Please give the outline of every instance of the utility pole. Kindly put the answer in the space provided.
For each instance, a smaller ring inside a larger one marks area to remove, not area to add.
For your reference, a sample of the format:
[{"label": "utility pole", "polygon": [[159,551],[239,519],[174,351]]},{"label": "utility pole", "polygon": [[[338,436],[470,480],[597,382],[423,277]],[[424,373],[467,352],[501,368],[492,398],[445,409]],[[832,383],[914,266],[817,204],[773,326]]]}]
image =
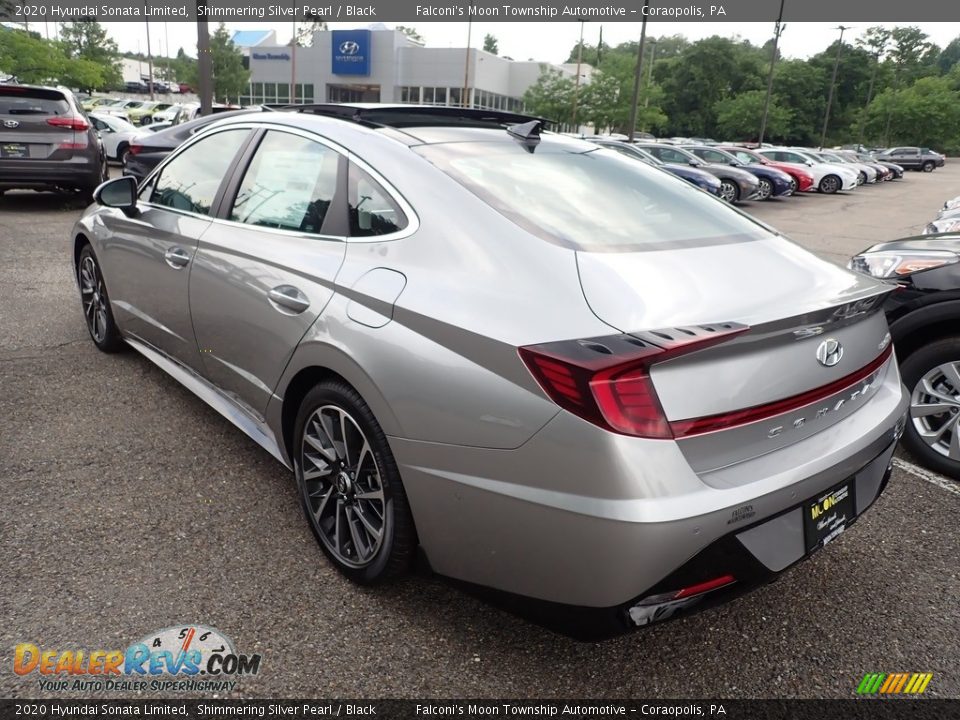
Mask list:
[{"label": "utility pole", "polygon": [[628,141],[632,143],[635,137],[638,109],[640,83],[642,75],[643,56],[644,52],[647,20],[647,10],[649,6],[649,0],[645,0],[643,14],[640,43],[639,42],[631,106],[630,110],[628,134]]},{"label": "utility pole", "polygon": [[150,41],[150,36],[149,21],[146,21],[146,33],[148,62],[148,74],[149,96],[151,101],[155,99],[154,92],[154,82],[153,65]]},{"label": "utility pole", "polygon": [[291,74],[290,97],[290,101],[293,105],[297,102],[296,83],[296,51],[298,43],[296,23],[295,18],[292,23],[292,33],[293,31],[291,46]]},{"label": "utility pole", "polygon": [[200,111],[201,115],[209,115],[212,111],[213,84],[212,79],[212,60],[210,54],[210,41],[206,16],[200,13],[205,0],[196,0],[197,14],[197,37],[199,85],[198,90],[200,98],[201,107]]},{"label": "utility pole", "polygon": [[652,75],[657,46],[657,39],[650,39],[651,49],[651,53],[650,61],[648,66],[646,84],[645,86],[647,91],[644,100],[644,108],[648,107],[649,105],[650,88],[652,84]]},{"label": "utility pole", "polygon": [[872,100],[876,77],[878,72],[880,55],[878,51],[874,56],[875,63],[868,88],[868,92],[865,104],[862,113],[858,131],[857,143],[859,152],[859,146],[862,146],[865,130],[865,125],[869,106]]},{"label": "utility pole", "polygon": [[758,140],[758,149],[763,144],[771,99],[774,69],[778,51],[778,45],[780,36],[785,28],[782,22],[785,0],[781,0],[779,13],[775,26],[774,42],[768,74],[767,83],[767,88],[761,124]]},{"label": "utility pole", "polygon": [[469,100],[469,75],[470,51],[472,28],[472,21],[468,20],[468,27],[467,44],[465,52],[464,69],[464,83],[462,92],[461,107],[471,107]]},{"label": "utility pole", "polygon": [[842,40],[844,31],[852,27],[839,25],[836,29],[840,29],[840,34],[831,81],[820,142],[820,149],[824,149],[830,113],[834,92],[842,48]]},{"label": "utility pole", "polygon": [[576,69],[575,86],[572,113],[572,123],[574,127],[574,132],[577,132],[577,115],[580,81],[582,58],[583,40],[585,20],[581,19],[580,38],[578,46],[577,64]]}]

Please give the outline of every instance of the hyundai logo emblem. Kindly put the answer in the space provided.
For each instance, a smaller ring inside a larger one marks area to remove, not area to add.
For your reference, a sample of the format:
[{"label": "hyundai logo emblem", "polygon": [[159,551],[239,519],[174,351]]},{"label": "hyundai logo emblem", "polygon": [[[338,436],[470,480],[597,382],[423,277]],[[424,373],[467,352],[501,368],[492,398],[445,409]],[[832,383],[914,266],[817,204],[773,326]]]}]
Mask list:
[{"label": "hyundai logo emblem", "polygon": [[355,55],[359,53],[360,49],[359,42],[348,40],[341,43],[339,46],[340,53],[344,55]]},{"label": "hyundai logo emblem", "polygon": [[4,120],[3,125],[7,128],[13,129],[19,127],[20,124],[19,121],[13,120]]},{"label": "hyundai logo emblem", "polygon": [[818,361],[825,367],[832,367],[838,364],[842,357],[843,353],[843,348],[839,341],[833,338],[828,338],[821,342],[817,349],[816,356]]}]

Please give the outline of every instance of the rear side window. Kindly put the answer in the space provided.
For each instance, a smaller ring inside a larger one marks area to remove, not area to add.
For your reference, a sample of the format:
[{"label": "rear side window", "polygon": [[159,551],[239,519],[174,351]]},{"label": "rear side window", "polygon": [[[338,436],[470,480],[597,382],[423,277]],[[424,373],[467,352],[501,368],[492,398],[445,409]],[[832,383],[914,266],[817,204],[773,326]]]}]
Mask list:
[{"label": "rear side window", "polygon": [[527,232],[559,245],[585,251],[631,251],[690,247],[762,239],[770,236],[761,226],[707,194],[693,189],[688,183],[604,149],[570,151],[559,143],[551,147],[539,146],[532,154],[518,144],[475,142],[420,146],[416,151]]},{"label": "rear side window", "polygon": [[249,129],[232,129],[221,131],[200,140],[175,157],[161,171],[150,193],[150,202],[165,207],[201,214],[209,214],[220,185],[234,157],[249,134]]},{"label": "rear side window", "polygon": [[307,233],[322,234],[336,190],[340,155],[323,144],[299,136],[277,131],[269,131],[261,142],[243,179],[230,212],[230,220],[251,225]]},{"label": "rear side window", "polygon": [[349,173],[349,224],[351,237],[367,237],[385,235],[403,230],[408,222],[405,214],[384,188],[365,171],[351,163]]},{"label": "rear side window", "polygon": [[62,116],[71,114],[70,105],[61,92],[12,86],[8,87],[0,87],[0,115],[58,115]]}]

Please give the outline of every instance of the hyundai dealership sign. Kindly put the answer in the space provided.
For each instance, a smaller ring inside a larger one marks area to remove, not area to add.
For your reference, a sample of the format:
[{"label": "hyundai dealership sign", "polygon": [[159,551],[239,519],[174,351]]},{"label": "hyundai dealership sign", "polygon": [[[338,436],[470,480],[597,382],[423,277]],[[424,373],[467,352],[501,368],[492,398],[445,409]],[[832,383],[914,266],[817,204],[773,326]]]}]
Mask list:
[{"label": "hyundai dealership sign", "polygon": [[336,75],[347,75],[370,76],[371,34],[370,30],[334,30],[332,34],[332,73]]}]

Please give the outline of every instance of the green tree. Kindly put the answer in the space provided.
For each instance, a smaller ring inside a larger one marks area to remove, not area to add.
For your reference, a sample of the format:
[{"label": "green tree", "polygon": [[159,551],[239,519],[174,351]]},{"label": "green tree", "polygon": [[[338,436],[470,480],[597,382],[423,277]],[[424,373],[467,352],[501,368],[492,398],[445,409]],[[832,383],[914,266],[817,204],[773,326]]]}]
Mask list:
[{"label": "green tree", "polygon": [[210,49],[213,77],[214,97],[224,102],[230,97],[236,97],[246,92],[248,86],[250,73],[243,65],[243,56],[241,50],[233,44],[230,33],[221,21],[210,39]]},{"label": "green tree", "polygon": [[937,64],[942,74],[946,74],[950,72],[953,67],[960,63],[960,37],[957,37],[944,47],[937,58]]},{"label": "green tree", "polygon": [[[743,140],[756,139],[766,98],[766,92],[762,90],[752,90],[719,101],[715,108],[717,116],[717,131],[723,137],[730,140]],[[786,139],[791,129],[791,111],[777,102],[776,98],[772,98],[769,107],[765,135],[772,139]]]},{"label": "green tree", "polygon": [[19,29],[7,28],[0,31],[0,70],[13,76],[26,83],[45,83],[58,80],[66,64],[66,58],[59,46],[41,39],[37,33],[29,32]]},{"label": "green tree", "polygon": [[497,55],[498,53],[498,39],[493,35],[489,33],[485,35],[482,49],[487,52]]},{"label": "green tree", "polygon": [[812,145],[817,141],[826,103],[827,88],[830,76],[820,67],[801,60],[783,60],[776,65],[774,77],[774,97],[778,105],[791,111],[791,115],[783,137],[789,144]]},{"label": "green tree", "polygon": [[925,146],[942,149],[955,149],[960,143],[960,96],[955,79],[949,76],[921,78],[908,87],[901,89],[890,88],[879,94],[869,108],[867,124],[868,131],[873,138],[884,138],[884,144],[896,144],[900,143]]},{"label": "green tree", "polygon": [[[100,23],[93,20],[81,20],[63,23],[60,30],[61,45],[68,58],[72,60],[84,60],[101,67],[101,74],[96,84],[85,86],[85,89],[102,89],[121,85],[122,79],[117,46]],[[90,81],[94,79],[91,74],[84,72]]]},{"label": "green tree", "polygon": [[401,32],[411,39],[418,43],[423,44],[425,43],[423,36],[414,28],[410,26],[398,25],[394,28]]},{"label": "green tree", "polygon": [[291,40],[291,45],[295,44],[300,47],[312,47],[314,32],[325,31],[329,29],[327,21],[314,20],[302,23],[297,29],[295,38]]},{"label": "green tree", "polygon": [[574,90],[574,81],[559,71],[544,65],[541,68],[541,74],[535,84],[528,88],[523,98],[525,111],[565,125],[572,124],[572,114]]}]

